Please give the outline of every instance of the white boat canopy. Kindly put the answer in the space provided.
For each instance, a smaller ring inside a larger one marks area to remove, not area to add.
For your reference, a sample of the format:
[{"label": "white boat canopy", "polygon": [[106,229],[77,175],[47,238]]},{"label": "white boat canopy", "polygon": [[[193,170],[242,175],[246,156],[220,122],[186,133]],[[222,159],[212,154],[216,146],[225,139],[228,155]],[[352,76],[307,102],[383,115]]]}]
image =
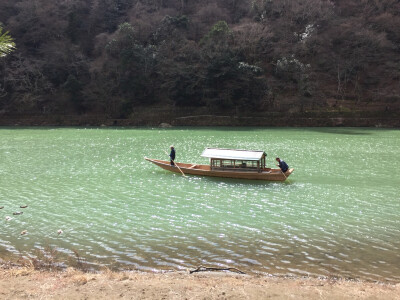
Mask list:
[{"label": "white boat canopy", "polygon": [[217,159],[240,160],[253,161],[257,161],[261,160],[264,155],[266,155],[267,154],[263,151],[252,151],[242,150],[226,149],[210,148],[206,148],[201,155],[203,157],[213,158]]}]

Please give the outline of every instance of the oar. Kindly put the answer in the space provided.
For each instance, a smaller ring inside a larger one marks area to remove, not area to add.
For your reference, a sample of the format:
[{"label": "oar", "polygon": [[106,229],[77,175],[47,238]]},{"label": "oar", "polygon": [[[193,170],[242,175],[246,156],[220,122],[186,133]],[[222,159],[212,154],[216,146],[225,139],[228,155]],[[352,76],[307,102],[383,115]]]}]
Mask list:
[{"label": "oar", "polygon": [[287,179],[287,177],[283,171],[281,169],[281,171],[285,178],[286,181]]},{"label": "oar", "polygon": [[[179,171],[181,172],[184,177],[186,177],[186,176],[182,170],[180,168],[175,162],[175,161],[171,159],[173,161],[174,165],[178,167]],[[165,152],[169,157],[169,155],[165,150]]]},{"label": "oar", "polygon": [[[283,171],[279,168],[281,172],[284,176],[286,181],[287,179],[288,181],[287,177]],[[278,166],[279,167],[279,165],[275,165]]]}]

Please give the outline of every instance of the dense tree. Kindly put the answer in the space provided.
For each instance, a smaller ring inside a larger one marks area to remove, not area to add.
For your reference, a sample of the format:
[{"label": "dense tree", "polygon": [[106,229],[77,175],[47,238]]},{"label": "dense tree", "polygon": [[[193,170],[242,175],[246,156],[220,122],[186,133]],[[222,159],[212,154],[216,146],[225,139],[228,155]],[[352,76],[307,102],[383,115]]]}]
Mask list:
[{"label": "dense tree", "polygon": [[[339,0],[200,0],[95,0],[91,1],[77,0],[61,1],[39,0],[2,0],[0,4],[0,19],[10,33],[0,29],[0,56],[10,54],[0,60],[0,111],[6,113],[105,113],[113,117],[130,117],[137,106],[149,106],[202,107],[207,111],[239,113],[245,112],[325,110],[328,103],[341,101],[366,102],[376,102],[386,106],[399,106],[400,98],[399,54],[400,48],[400,2],[396,0],[369,1]],[[10,53],[15,41],[19,49]]]}]

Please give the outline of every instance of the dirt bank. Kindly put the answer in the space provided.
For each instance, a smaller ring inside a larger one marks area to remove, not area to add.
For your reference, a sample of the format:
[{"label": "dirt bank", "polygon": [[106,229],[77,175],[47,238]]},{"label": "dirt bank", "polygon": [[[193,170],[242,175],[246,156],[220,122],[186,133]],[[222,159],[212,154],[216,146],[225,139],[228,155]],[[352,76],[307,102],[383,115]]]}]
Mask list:
[{"label": "dirt bank", "polygon": [[205,272],[189,274],[188,272],[173,272],[160,274],[129,272],[116,272],[106,271],[94,274],[81,272],[70,268],[63,272],[38,271],[28,268],[0,268],[0,299],[7,299],[162,299],[265,299],[269,298],[280,299],[400,299],[400,285],[372,283],[331,279],[299,278],[283,278],[241,275],[235,273]]}]

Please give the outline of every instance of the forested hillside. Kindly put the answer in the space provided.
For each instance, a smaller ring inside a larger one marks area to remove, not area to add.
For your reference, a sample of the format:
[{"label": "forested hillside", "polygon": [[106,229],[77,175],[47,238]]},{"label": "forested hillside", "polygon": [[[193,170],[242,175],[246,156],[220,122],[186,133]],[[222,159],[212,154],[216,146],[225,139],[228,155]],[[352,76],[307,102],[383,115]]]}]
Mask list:
[{"label": "forested hillside", "polygon": [[256,115],[284,112],[295,114],[317,112],[370,110],[387,114],[398,114],[400,102],[400,1],[396,0],[147,0],[0,0],[0,19],[2,26],[14,39],[16,51],[0,59],[0,116],[21,115],[104,115],[116,119],[133,118],[137,109],[171,107],[185,111],[200,111],[207,114]]}]

